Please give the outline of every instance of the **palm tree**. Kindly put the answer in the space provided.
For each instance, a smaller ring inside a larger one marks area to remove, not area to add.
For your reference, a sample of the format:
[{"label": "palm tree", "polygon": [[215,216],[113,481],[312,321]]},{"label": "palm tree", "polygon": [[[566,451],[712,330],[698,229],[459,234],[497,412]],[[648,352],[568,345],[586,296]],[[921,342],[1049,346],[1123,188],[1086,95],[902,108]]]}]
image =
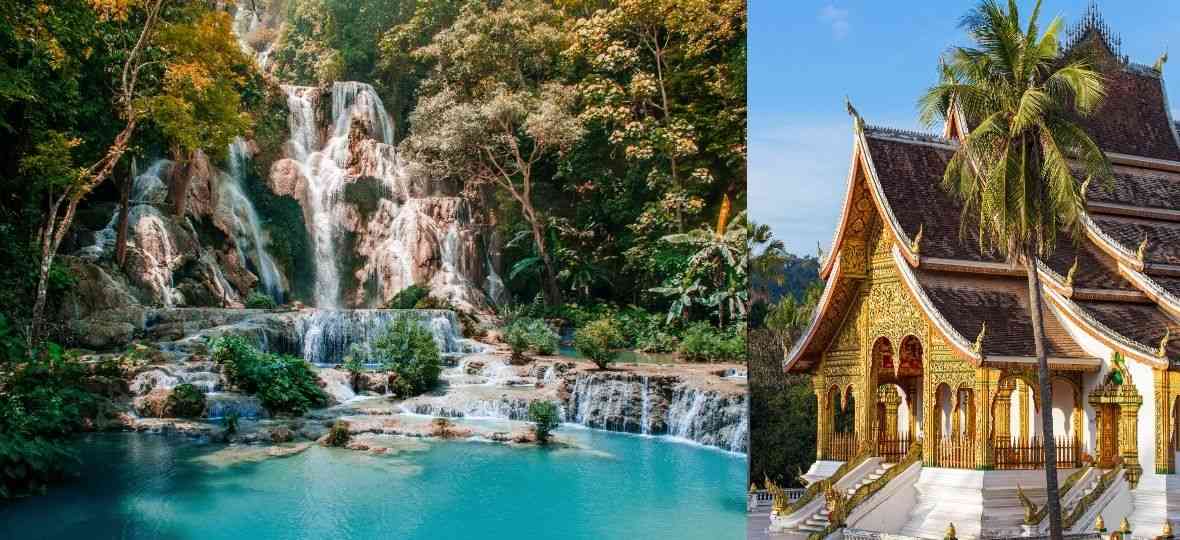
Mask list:
[{"label": "palm tree", "polygon": [[747,248],[749,260],[749,273],[752,286],[761,295],[767,296],[768,284],[772,282],[780,286],[786,281],[783,267],[787,259],[787,255],[783,241],[774,237],[773,231],[768,225],[749,220],[747,224]]},{"label": "palm tree", "polygon": [[[1085,207],[1085,185],[1092,180],[1109,183],[1112,173],[1106,157],[1075,118],[1091,114],[1105,97],[1104,80],[1083,57],[1062,57],[1058,37],[1063,21],[1054,17],[1042,34],[1038,26],[1039,0],[1024,30],[1014,0],[1004,9],[994,0],[985,0],[969,11],[960,24],[975,42],[975,47],[955,47],[942,59],[942,79],[921,98],[919,106],[923,121],[931,125],[940,118],[945,119],[952,106],[977,125],[961,142],[945,170],[943,185],[963,203],[963,223],[977,222],[982,250],[994,250],[1012,259],[1023,259],[1026,270],[1040,391],[1050,534],[1053,539],[1061,539],[1061,518],[1051,411],[1051,389],[1044,340],[1041,291],[1036,261],[1054,248],[1058,230],[1079,239]],[[1086,182],[1079,183],[1070,165],[1078,167]]]},{"label": "palm tree", "polygon": [[673,309],[685,309],[694,302],[704,305],[717,307],[720,326],[726,326],[726,314],[744,316],[748,276],[746,269],[748,255],[747,230],[745,221],[746,211],[742,210],[730,218],[731,205],[728,196],[724,196],[715,228],[706,224],[689,232],[663,236],[662,241],[675,245],[685,246],[693,250],[688,260],[686,272],[678,278],[679,284],[649,289],[654,293],[677,296]]}]

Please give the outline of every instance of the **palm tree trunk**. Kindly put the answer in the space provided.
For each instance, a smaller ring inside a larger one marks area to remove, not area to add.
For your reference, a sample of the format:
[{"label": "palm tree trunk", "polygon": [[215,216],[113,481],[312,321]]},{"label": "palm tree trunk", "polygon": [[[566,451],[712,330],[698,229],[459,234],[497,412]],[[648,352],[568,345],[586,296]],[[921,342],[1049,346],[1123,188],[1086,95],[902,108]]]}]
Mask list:
[{"label": "palm tree trunk", "polygon": [[1038,380],[1040,391],[1040,408],[1044,449],[1044,467],[1046,478],[1046,504],[1050,527],[1049,531],[1051,540],[1062,540],[1062,526],[1060,500],[1057,478],[1056,447],[1053,430],[1051,380],[1044,340],[1044,323],[1042,317],[1042,299],[1035,248],[1031,242],[1025,249],[1026,265],[1030,304],[1030,313],[1033,330],[1035,353],[1037,357]]}]

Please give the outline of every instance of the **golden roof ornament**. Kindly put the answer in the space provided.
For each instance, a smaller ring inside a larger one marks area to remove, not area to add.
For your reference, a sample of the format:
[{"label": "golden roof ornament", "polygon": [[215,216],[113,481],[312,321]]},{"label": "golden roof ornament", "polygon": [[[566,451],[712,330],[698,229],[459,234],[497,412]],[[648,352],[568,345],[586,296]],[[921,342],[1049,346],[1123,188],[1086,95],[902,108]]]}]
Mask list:
[{"label": "golden roof ornament", "polygon": [[1075,278],[1079,263],[1078,259],[1075,255],[1075,260],[1073,264],[1070,268],[1067,273],[1066,280],[1066,287],[1073,288]]},{"label": "golden roof ornament", "polygon": [[953,523],[954,522],[950,522],[944,536],[944,540],[957,540],[957,535],[955,527]]},{"label": "golden roof ornament", "polygon": [[972,347],[972,351],[977,354],[980,354],[982,350],[983,340],[985,336],[986,332],[986,322],[983,322],[979,333],[976,338],[973,346]]},{"label": "golden roof ornament", "polygon": [[863,130],[864,126],[864,120],[856,109],[852,104],[847,94],[845,97],[845,103],[848,114],[854,118],[854,127],[858,132]]},{"label": "golden roof ornament", "polygon": [[921,241],[923,236],[924,228],[924,224],[919,224],[919,228],[917,232],[911,242],[911,251],[915,254],[919,254],[921,247]]},{"label": "golden roof ornament", "polygon": [[1095,524],[1095,530],[1100,533],[1106,532],[1106,528],[1101,514],[1099,514],[1096,519]]},{"label": "golden roof ornament", "polygon": [[1158,348],[1156,352],[1156,356],[1160,358],[1165,358],[1167,353],[1167,347],[1169,343],[1170,339],[1170,327],[1165,329],[1166,330],[1164,335],[1160,341]]},{"label": "golden roof ornament", "polygon": [[1153,67],[1156,71],[1162,73],[1164,66],[1168,59],[1168,53],[1166,49],[1156,61]]},{"label": "golden roof ornament", "polygon": [[1131,532],[1131,526],[1126,516],[1124,516],[1120,523],[1120,528],[1118,532],[1128,536]]},{"label": "golden roof ornament", "polygon": [[757,490],[755,482],[751,482],[750,485],[748,494],[749,493],[754,494]]},{"label": "golden roof ornament", "polygon": [[1165,522],[1162,531],[1162,535],[1166,538],[1173,538],[1173,531],[1171,523],[1169,519],[1165,519]]},{"label": "golden roof ornament", "polygon": [[1136,256],[1139,262],[1142,263],[1145,261],[1146,252],[1148,245],[1148,240],[1146,234],[1138,247],[1136,252]]},{"label": "golden roof ornament", "polygon": [[1082,201],[1085,202],[1087,198],[1088,190],[1091,183],[1092,177],[1087,177],[1082,184],[1080,189],[1080,193]]}]

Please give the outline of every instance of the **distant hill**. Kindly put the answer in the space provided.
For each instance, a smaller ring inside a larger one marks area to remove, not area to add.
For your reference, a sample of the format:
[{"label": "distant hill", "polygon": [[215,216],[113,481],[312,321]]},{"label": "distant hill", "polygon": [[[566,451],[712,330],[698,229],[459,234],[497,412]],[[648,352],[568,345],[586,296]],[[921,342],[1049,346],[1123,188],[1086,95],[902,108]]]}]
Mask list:
[{"label": "distant hill", "polygon": [[752,286],[751,297],[753,301],[761,300],[769,304],[775,303],[785,294],[789,293],[800,299],[804,291],[810,283],[818,279],[819,261],[815,256],[808,256],[800,257],[793,254],[788,254],[783,269],[784,280],[782,285],[777,284],[770,276],[755,274],[751,281]]}]

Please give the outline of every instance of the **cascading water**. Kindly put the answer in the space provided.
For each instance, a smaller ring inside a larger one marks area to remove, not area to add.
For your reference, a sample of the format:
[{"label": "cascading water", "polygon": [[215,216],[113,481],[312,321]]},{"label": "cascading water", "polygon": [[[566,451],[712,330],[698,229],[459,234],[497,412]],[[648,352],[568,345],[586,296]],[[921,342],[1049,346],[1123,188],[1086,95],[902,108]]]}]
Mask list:
[{"label": "cascading water", "polygon": [[346,219],[342,193],[346,183],[356,179],[349,176],[347,169],[353,160],[350,147],[353,124],[358,124],[367,136],[380,140],[385,150],[373,153],[375,176],[388,188],[396,184],[400,168],[392,151],[393,125],[380,99],[371,85],[355,82],[336,82],[332,89],[332,129],[326,142],[320,147],[315,111],[318,89],[307,87],[283,86],[288,98],[291,153],[307,183],[307,198],[309,226],[314,245],[316,276],[316,305],[325,309],[341,306],[341,270],[339,242],[342,232],[341,225]]},{"label": "cascading water", "polygon": [[666,435],[738,453],[745,453],[748,443],[748,415],[745,395],[698,388],[682,382],[675,376],[666,377],[620,373],[579,373],[573,383],[565,409],[567,420],[589,427],[649,435]]},{"label": "cascading water", "polygon": [[220,183],[221,203],[232,220],[237,252],[242,264],[257,274],[266,293],[278,303],[284,302],[285,279],[274,260],[266,248],[266,242],[261,230],[260,219],[253,205],[246,196],[243,188],[246,166],[250,158],[246,142],[239,137],[229,146],[229,170],[224,181]]},{"label": "cascading water", "polygon": [[370,344],[384,332],[391,322],[398,317],[409,317],[431,332],[435,341],[444,357],[454,357],[484,351],[484,346],[475,341],[463,338],[459,332],[460,325],[454,312],[443,310],[321,310],[312,311],[297,321],[297,330],[302,348],[302,357],[318,366],[334,365],[343,362],[345,356],[351,353],[354,344],[363,361],[370,363]]}]

